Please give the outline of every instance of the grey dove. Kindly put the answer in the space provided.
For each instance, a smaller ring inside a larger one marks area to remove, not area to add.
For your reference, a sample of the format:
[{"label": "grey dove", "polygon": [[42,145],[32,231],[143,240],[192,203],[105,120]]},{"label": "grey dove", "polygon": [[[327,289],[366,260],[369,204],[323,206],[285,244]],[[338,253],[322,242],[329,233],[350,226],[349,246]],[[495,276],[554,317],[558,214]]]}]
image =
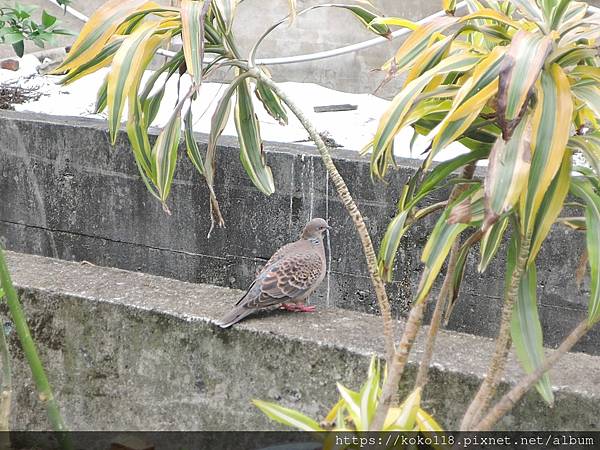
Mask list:
[{"label": "grey dove", "polygon": [[331,228],[324,219],[316,218],[307,223],[302,232],[299,240],[287,244],[276,251],[256,277],[245,293],[232,310],[217,323],[224,329],[236,323],[257,310],[277,305],[291,311],[314,311],[315,307],[305,306],[304,303],[324,279],[327,270],[323,238],[323,234]]}]

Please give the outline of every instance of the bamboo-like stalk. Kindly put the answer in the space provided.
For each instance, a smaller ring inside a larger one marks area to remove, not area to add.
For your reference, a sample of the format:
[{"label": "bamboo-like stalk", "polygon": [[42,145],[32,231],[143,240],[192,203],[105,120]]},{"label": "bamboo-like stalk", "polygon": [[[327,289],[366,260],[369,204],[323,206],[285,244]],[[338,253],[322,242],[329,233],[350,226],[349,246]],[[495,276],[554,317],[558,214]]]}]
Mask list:
[{"label": "bamboo-like stalk", "polygon": [[57,437],[61,445],[64,450],[72,450],[73,446],[60,412],[58,404],[54,397],[43,366],[37,352],[35,344],[31,336],[23,310],[9,274],[4,255],[3,249],[0,246],[0,285],[4,290],[11,318],[15,326],[16,332],[26,359],[32,372],[32,376],[39,394],[39,398],[46,406],[49,420],[53,430],[57,432]]},{"label": "bamboo-like stalk", "polygon": [[541,367],[525,377],[507,393],[506,393],[496,405],[491,408],[487,414],[479,423],[472,427],[473,431],[487,431],[491,429],[495,423],[499,420],[514,407],[519,400],[535,385],[547,371],[553,367],[560,358],[566,353],[589,331],[590,327],[589,321],[585,317],[573,330],[555,351],[548,357],[545,360]]},{"label": "bamboo-like stalk", "polygon": [[[2,376],[0,392],[0,450],[7,450],[11,449],[9,432],[10,427],[10,416],[12,393],[12,377],[10,356],[5,334],[4,327],[0,323],[0,355],[2,366]],[[4,292],[0,287],[0,302],[4,297]]]},{"label": "bamboo-like stalk", "polygon": [[[428,299],[428,297],[411,308],[397,352],[391,365],[389,365],[388,375],[382,389],[382,393],[379,404],[372,423],[372,430],[379,430],[383,426],[389,407],[395,403],[399,384],[408,360],[409,355],[422,323],[425,309]],[[454,187],[450,194],[446,205],[450,204],[464,191],[465,187],[459,184]],[[474,176],[475,167],[474,163],[465,166],[462,173],[462,177],[466,179],[470,179]],[[449,283],[453,275],[454,263],[449,265],[444,284]],[[420,284],[424,282],[425,273],[422,273]],[[433,348],[433,341],[430,342],[430,351],[432,354]],[[441,319],[441,312],[442,308],[440,308],[440,321]],[[434,337],[438,331],[434,330]],[[432,355],[430,353],[429,359],[430,361]],[[429,365],[429,360],[425,365]]]},{"label": "bamboo-like stalk", "polygon": [[530,245],[530,236],[522,236],[517,260],[511,276],[510,284],[506,294],[501,316],[500,328],[496,342],[494,352],[487,375],[469,406],[463,418],[461,425],[461,429],[466,431],[471,430],[473,425],[479,421],[489,403],[495,394],[501,376],[504,371],[511,343],[510,330],[513,307],[518,294],[519,285],[528,261]]},{"label": "bamboo-like stalk", "polygon": [[426,299],[412,306],[404,330],[404,331],[391,365],[388,363],[389,370],[383,387],[382,392],[376,412],[370,428],[372,430],[382,430],[388,410],[393,403],[397,395],[399,383],[407,363],[411,349],[422,323],[426,301]]},{"label": "bamboo-like stalk", "polygon": [[332,159],[329,151],[317,130],[303,112],[277,84],[260,70],[252,67],[249,71],[251,76],[263,82],[280,97],[302,124],[316,145],[324,165],[329,174],[330,179],[336,189],[339,197],[354,223],[357,232],[360,238],[372,282],[382,316],[386,355],[387,362],[391,361],[394,356],[394,327],[389,300],[386,292],[384,283],[378,271],[377,259],[373,244],[362,215],[352,197],[344,180],[338,171]]}]

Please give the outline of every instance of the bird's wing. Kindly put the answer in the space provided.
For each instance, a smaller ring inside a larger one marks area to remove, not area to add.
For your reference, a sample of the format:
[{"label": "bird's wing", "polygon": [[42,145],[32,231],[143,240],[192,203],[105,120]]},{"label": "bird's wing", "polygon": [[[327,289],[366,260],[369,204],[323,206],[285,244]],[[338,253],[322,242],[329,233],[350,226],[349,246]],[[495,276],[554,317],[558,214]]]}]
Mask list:
[{"label": "bird's wing", "polygon": [[304,298],[315,288],[317,283],[322,279],[322,260],[317,251],[311,251],[284,255],[268,267],[260,274],[246,299],[245,306],[252,308],[260,308],[272,305]]},{"label": "bird's wing", "polygon": [[277,250],[265,264],[261,270],[257,275],[258,276],[266,270],[275,263],[287,255],[294,252],[294,248],[298,246],[298,242],[294,242],[286,244]]}]

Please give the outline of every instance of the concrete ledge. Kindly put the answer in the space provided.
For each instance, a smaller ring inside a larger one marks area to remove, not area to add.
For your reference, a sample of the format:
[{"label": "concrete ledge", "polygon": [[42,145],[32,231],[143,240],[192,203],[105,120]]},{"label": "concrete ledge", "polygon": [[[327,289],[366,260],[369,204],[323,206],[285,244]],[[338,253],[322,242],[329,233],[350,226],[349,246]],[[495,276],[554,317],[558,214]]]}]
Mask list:
[{"label": "concrete ledge", "polygon": [[[326,216],[334,228],[331,237],[331,274],[312,299],[316,304],[373,313],[378,310],[359,242],[352,223],[329,183],[321,161],[310,146],[267,143],[265,148],[275,179],[276,193],[267,198],[251,184],[240,163],[236,139],[224,137],[218,149],[219,166],[215,186],[226,222],[226,228],[215,230],[210,240],[205,238],[210,226],[207,188],[181,150],[170,200],[172,216],[166,215],[141,182],[126,136],[121,132],[114,148],[109,144],[106,122],[97,119],[68,118],[28,113],[0,112],[0,238],[11,250],[144,272],[189,281],[242,289],[251,282],[257,266],[264,263],[278,247],[296,238],[309,217]],[[557,227],[540,253],[538,272],[540,311],[546,345],[557,346],[566,331],[573,327],[586,310],[590,284],[576,285],[575,272],[584,243],[583,235]],[[368,161],[354,152],[337,149],[332,152],[336,163],[365,217],[376,247],[395,211],[401,187],[415,170],[417,160],[399,160],[399,169],[391,173],[387,184],[370,182]],[[469,256],[462,292],[450,324],[451,329],[487,336],[495,336],[500,312],[499,293],[503,292],[504,263],[502,250],[485,274],[477,273],[477,251]],[[436,218],[432,216],[412,229],[403,241],[398,256],[393,281],[387,287],[395,315],[401,316],[405,313],[418,283],[421,251]],[[600,355],[600,331],[593,331],[576,349]],[[201,149],[206,145],[207,136],[196,135]]]},{"label": "concrete ledge", "polygon": [[[251,398],[274,400],[317,417],[334,403],[336,380],[356,389],[365,375],[370,355],[382,353],[380,317],[341,309],[329,309],[310,314],[276,312],[262,314],[225,331],[213,324],[238,298],[240,291],[207,285],[197,285],[149,275],[8,252],[8,264],[19,289],[32,330],[69,426],[75,430],[240,430],[271,429],[275,427],[250,405]],[[547,409],[534,391],[499,426],[509,430],[597,430],[600,426],[600,358],[583,354],[568,354],[551,374],[556,392],[556,407]],[[453,332],[441,332],[430,383],[426,392],[425,406],[448,429],[454,428],[484,373],[492,343],[489,339]],[[14,429],[43,430],[48,425],[36,397],[13,332],[9,340],[15,361]],[[512,383],[522,375],[518,365],[511,359],[504,383]],[[415,367],[412,359],[402,392],[408,391]],[[420,337],[415,354],[421,353],[423,345]]]}]

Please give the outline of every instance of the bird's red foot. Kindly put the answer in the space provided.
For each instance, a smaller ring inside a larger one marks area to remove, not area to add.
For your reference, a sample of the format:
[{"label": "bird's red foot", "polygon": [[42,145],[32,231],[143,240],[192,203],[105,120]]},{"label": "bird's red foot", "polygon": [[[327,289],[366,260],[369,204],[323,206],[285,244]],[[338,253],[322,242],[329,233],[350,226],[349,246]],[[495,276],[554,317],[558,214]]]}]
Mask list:
[{"label": "bird's red foot", "polygon": [[280,308],[288,311],[299,312],[313,312],[316,310],[316,306],[312,306],[293,304],[283,303]]}]

